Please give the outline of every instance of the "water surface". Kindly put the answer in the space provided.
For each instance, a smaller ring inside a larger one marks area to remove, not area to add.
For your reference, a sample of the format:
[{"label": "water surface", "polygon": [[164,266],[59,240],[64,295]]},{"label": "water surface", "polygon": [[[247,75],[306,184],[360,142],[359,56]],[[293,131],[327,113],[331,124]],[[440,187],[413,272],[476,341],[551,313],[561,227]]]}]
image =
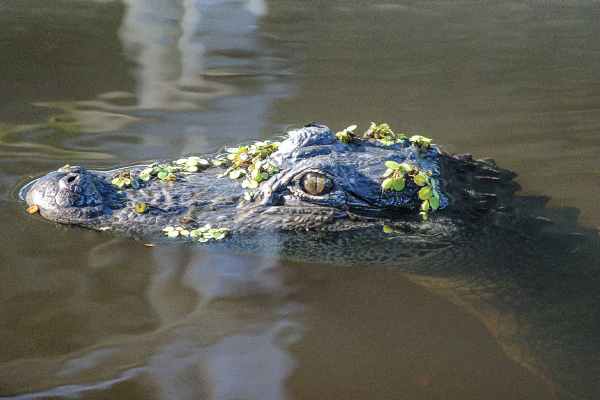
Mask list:
[{"label": "water surface", "polygon": [[[387,3],[344,1],[286,2],[151,1],[15,0],[0,4],[0,194],[0,216],[5,233],[0,258],[0,396],[13,398],[59,398],[79,394],[85,398],[248,399],[316,398],[535,399],[563,396],[553,380],[522,362],[498,341],[497,326],[418,280],[387,269],[358,265],[353,268],[209,252],[201,248],[147,247],[138,242],[60,226],[26,214],[15,193],[24,182],[66,164],[103,168],[216,151],[223,146],[280,135],[290,126],[316,120],[338,130],[354,123],[365,129],[371,121],[388,122],[395,131],[432,137],[451,151],[495,158],[499,165],[518,172],[524,195],[552,196],[549,206],[571,207],[581,227],[596,229],[600,224],[598,208],[600,105],[600,4],[596,2],[412,2]],[[579,378],[588,382],[578,396],[598,399],[595,378],[581,368]],[[564,363],[566,373],[577,373],[577,360]],[[598,339],[598,330],[574,333]],[[596,310],[582,308],[575,312],[588,315]]]}]

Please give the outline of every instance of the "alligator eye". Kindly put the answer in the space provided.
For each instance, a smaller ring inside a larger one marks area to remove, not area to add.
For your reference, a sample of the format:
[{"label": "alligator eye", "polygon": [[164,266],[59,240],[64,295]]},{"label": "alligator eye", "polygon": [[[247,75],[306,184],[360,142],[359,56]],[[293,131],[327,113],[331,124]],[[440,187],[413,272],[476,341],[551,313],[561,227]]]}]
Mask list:
[{"label": "alligator eye", "polygon": [[307,193],[314,196],[319,196],[327,194],[331,191],[333,187],[333,183],[331,179],[323,174],[315,172],[308,172],[301,177],[300,183],[300,187]]}]

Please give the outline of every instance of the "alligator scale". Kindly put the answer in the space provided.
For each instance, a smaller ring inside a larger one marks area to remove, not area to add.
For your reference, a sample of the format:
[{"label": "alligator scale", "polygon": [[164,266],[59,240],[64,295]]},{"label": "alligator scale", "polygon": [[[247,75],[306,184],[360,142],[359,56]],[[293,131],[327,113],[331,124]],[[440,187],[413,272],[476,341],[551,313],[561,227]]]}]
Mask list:
[{"label": "alligator scale", "polygon": [[129,168],[108,172],[90,171],[78,166],[66,166],[37,180],[27,187],[25,198],[31,209],[49,220],[136,238],[146,242],[182,244],[206,241],[205,247],[219,250],[355,266],[385,266],[402,273],[433,292],[460,305],[482,321],[509,356],[556,385],[557,398],[588,398],[588,393],[600,393],[600,320],[590,311],[600,309],[599,244],[597,233],[578,228],[575,214],[567,210],[545,208],[548,198],[515,196],[520,187],[512,180],[516,174],[498,167],[491,159],[475,160],[469,155],[451,155],[429,144],[429,138],[396,136],[386,125],[372,126],[361,139],[353,134],[352,127],[337,134],[325,126],[310,124],[292,132],[281,142],[261,142],[228,150],[227,154],[211,158],[189,157],[171,163]]}]

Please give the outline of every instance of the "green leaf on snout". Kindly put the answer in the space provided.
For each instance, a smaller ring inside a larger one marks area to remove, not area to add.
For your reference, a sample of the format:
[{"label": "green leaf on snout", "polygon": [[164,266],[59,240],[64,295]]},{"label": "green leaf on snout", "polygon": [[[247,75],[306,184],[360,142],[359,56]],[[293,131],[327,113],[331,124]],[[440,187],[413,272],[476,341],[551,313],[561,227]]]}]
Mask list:
[{"label": "green leaf on snout", "polygon": [[384,190],[388,190],[392,187],[394,179],[392,178],[387,178],[389,179],[385,179],[382,183],[382,187]]},{"label": "green leaf on snout", "polygon": [[167,172],[160,170],[160,172],[158,172],[157,177],[162,180],[165,180],[169,174]]}]

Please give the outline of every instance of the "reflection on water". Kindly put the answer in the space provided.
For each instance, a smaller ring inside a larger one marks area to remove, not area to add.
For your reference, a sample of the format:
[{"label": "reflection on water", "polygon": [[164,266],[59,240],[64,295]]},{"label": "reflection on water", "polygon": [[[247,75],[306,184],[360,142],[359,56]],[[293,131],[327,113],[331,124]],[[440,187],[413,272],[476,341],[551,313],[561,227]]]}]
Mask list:
[{"label": "reflection on water", "polygon": [[[6,270],[3,291],[3,321],[11,321],[0,332],[13,345],[0,351],[0,394],[18,399],[106,395],[115,398],[212,399],[274,399],[297,398],[363,398],[378,394],[388,398],[452,398],[463,395],[503,399],[516,391],[522,399],[550,398],[549,384],[510,361],[476,319],[461,312],[458,307],[444,303],[392,271],[283,262],[279,260],[211,253],[198,248],[148,247],[119,238],[99,244],[97,234],[85,231],[78,242],[63,236],[74,231],[69,228],[37,252],[29,253],[16,249],[10,260],[21,259],[26,264],[63,242],[66,257],[54,257],[32,271]],[[41,238],[51,238],[50,232],[39,232]]]},{"label": "reflection on water", "polygon": [[[50,284],[30,292],[29,296],[49,304],[42,292],[73,293],[58,304],[54,315],[42,310],[32,311],[25,320],[15,321],[15,328],[23,329],[28,325],[39,326],[43,318],[57,321],[63,319],[62,313],[73,314],[68,323],[88,326],[88,330],[55,340],[67,340],[75,348],[51,355],[41,349],[28,357],[22,357],[0,364],[0,384],[3,394],[30,392],[22,398],[74,395],[90,391],[107,390],[121,382],[130,380],[142,382],[161,398],[185,399],[209,397],[220,399],[242,398],[265,399],[287,398],[283,386],[295,363],[285,349],[299,338],[301,330],[300,316],[304,308],[292,299],[295,289],[285,284],[293,273],[275,260],[248,259],[174,248],[147,248],[139,245],[132,248],[128,241],[114,240],[89,251],[87,260],[81,268],[57,277],[45,276]],[[107,284],[113,285],[112,294],[105,292]],[[53,326],[48,325],[48,334],[53,335]],[[111,325],[116,331],[108,336]]]},{"label": "reflection on water", "polygon": [[[135,74],[137,83],[136,94],[138,101],[135,107],[163,109],[196,108],[206,101],[235,94],[236,86],[205,80],[202,75],[207,69],[222,65],[225,58],[230,68],[236,68],[249,74],[257,67],[255,59],[260,56],[260,44],[255,33],[259,19],[266,13],[266,6],[263,0],[203,3],[189,0],[183,2],[126,0],[127,7],[119,35],[127,55],[137,63]],[[236,53],[241,53],[242,57],[236,57]],[[212,53],[212,59],[206,55]]]},{"label": "reflection on water", "polygon": [[[289,63],[276,51],[268,48],[263,34],[258,29],[267,9],[263,0],[219,2],[151,0],[124,0],[124,13],[121,19],[118,35],[125,59],[135,64],[134,68],[117,70],[112,62],[103,67],[112,75],[133,76],[135,83],[131,90],[112,90],[96,92],[71,102],[35,101],[36,106],[62,110],[50,123],[0,126],[0,154],[10,157],[55,157],[70,161],[78,159],[96,160],[122,158],[118,163],[173,157],[185,153],[214,151],[243,137],[255,137],[262,134],[267,114],[274,101],[292,95],[292,86],[282,77]],[[60,148],[27,143],[31,131],[44,135],[52,135],[52,143],[59,143]],[[87,152],[63,151],[71,147],[86,148]],[[77,51],[86,52],[94,49],[82,47]],[[2,139],[10,133],[11,141]],[[117,166],[114,160],[108,165]]]}]

